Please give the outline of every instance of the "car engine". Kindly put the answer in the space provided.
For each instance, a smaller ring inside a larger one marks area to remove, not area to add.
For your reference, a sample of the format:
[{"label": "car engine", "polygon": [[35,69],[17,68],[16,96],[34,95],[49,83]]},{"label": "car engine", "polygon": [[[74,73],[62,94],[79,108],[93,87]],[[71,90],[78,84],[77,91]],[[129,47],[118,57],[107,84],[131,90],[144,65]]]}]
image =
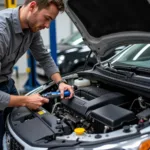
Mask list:
[{"label": "car engine", "polygon": [[[75,93],[73,98],[69,99],[64,99],[62,100],[58,97],[49,99],[49,105],[46,104],[41,108],[35,111],[32,111],[24,107],[16,108],[11,114],[10,121],[12,125],[13,130],[18,133],[18,136],[25,139],[27,143],[34,145],[36,143],[43,145],[45,145],[45,143],[49,144],[54,141],[67,141],[78,142],[78,140],[86,142],[94,141],[99,140],[103,135],[102,141],[106,138],[111,138],[111,136],[120,136],[129,135],[135,133],[140,129],[145,127],[145,126],[149,125],[150,113],[149,104],[147,100],[141,96],[124,89],[105,84],[101,82],[90,80],[87,85],[82,86],[75,84],[74,80],[82,80],[82,78],[68,79],[69,84],[77,86]],[[56,91],[58,87],[54,84],[47,86],[46,88],[40,92],[41,95],[47,92],[52,91]],[[27,130],[27,128],[31,129],[33,130]],[[117,132],[116,134],[113,132]]]},{"label": "car engine", "polygon": [[[146,100],[143,100],[142,97],[137,97],[137,95],[129,92],[130,91],[121,91],[123,90],[117,88],[115,89],[110,89],[113,87],[106,88],[106,86],[98,83],[93,83],[87,86],[80,86],[75,90],[75,94],[73,98],[69,100],[57,100],[60,102],[55,103],[51,112],[57,119],[55,119],[60,121],[58,122],[65,123],[68,127],[67,132],[62,133],[65,135],[70,134],[76,129],[74,128],[84,128],[86,132],[90,134],[105,133],[111,132],[129,125],[139,124],[145,120],[149,119],[150,115],[150,110],[148,107],[149,103],[146,103]],[[84,80],[81,78],[79,78],[79,80]],[[62,128],[61,129],[63,130],[63,126],[61,126]]]},{"label": "car engine", "polygon": [[[72,131],[76,128],[79,127],[83,127],[89,133],[104,133],[109,131],[107,130],[113,130],[125,124],[130,123],[135,121],[135,116],[133,112],[120,107],[119,106],[127,105],[126,98],[126,96],[122,94],[117,92],[113,92],[92,86],[90,86],[85,88],[81,88],[75,91],[75,96],[70,100],[62,100],[60,105],[57,105],[57,107],[54,111],[53,113],[59,118],[68,124]],[[119,116],[117,115],[120,114]]]}]

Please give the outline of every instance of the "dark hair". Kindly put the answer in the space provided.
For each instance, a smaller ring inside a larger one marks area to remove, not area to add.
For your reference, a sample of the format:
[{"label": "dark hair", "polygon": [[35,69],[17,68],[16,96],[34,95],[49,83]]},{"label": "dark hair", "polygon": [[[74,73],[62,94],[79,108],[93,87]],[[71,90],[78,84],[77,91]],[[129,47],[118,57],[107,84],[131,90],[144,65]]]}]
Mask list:
[{"label": "dark hair", "polygon": [[25,4],[25,6],[29,4],[30,2],[35,1],[37,4],[39,10],[41,10],[41,9],[49,7],[50,3],[51,4],[57,5],[55,6],[59,9],[58,10],[63,12],[64,10],[64,5],[63,0],[25,0],[24,6]]}]

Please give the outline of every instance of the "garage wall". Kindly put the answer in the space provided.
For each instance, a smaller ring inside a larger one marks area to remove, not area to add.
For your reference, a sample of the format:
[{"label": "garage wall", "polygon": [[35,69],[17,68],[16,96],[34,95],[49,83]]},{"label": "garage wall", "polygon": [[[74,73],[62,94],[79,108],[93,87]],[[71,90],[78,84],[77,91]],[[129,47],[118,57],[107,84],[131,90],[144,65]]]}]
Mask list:
[{"label": "garage wall", "polygon": [[[72,25],[72,23],[67,14],[64,12],[65,13],[61,13],[57,16],[56,21],[56,33],[57,43],[64,38],[70,35],[71,33],[71,29],[70,29]],[[49,45],[49,29],[43,29],[45,30],[41,30],[41,35],[44,41],[45,46],[46,45]],[[76,29],[74,25],[73,26],[73,31],[77,30]]]}]

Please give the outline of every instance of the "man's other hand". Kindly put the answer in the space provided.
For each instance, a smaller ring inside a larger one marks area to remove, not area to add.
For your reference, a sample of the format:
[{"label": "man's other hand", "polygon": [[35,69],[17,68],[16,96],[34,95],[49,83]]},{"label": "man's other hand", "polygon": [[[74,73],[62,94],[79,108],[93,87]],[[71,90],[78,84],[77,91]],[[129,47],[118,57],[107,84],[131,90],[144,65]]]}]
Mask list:
[{"label": "man's other hand", "polygon": [[69,99],[73,97],[74,95],[74,91],[73,87],[65,83],[60,83],[59,86],[59,90],[61,94],[61,99],[63,99],[64,97],[64,91],[66,91],[66,90],[70,91],[70,96],[65,98],[66,99]]}]

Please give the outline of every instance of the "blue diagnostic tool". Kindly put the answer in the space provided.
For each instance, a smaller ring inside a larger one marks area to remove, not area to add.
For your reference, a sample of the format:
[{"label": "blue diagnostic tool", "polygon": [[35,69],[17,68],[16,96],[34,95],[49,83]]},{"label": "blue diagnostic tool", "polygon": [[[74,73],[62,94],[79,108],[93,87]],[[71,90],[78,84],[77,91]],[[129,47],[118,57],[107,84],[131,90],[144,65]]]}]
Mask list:
[{"label": "blue diagnostic tool", "polygon": [[[45,93],[41,95],[42,97],[51,98],[55,98],[60,97],[60,91],[56,92],[51,92]],[[64,97],[66,97],[70,96],[70,92],[67,90],[65,91],[64,92]]]}]

